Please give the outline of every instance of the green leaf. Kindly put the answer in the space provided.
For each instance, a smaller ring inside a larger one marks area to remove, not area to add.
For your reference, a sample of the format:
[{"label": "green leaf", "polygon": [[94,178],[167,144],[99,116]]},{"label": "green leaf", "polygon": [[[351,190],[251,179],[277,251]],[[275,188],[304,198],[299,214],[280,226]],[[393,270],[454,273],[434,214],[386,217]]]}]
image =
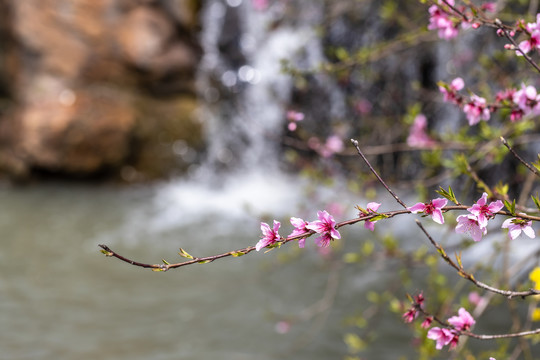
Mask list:
[{"label": "green leaf", "polygon": [[509,185],[505,183],[499,182],[495,187],[495,191],[499,194],[503,196],[506,196],[508,193]]},{"label": "green leaf", "polygon": [[352,333],[348,333],[344,335],[344,341],[350,353],[355,354],[361,351],[366,348],[367,345],[365,341],[362,339],[356,334]]},{"label": "green leaf", "polygon": [[162,259],[162,262],[166,265],[171,265],[164,259]]},{"label": "green leaf", "polygon": [[455,253],[457,254],[455,254],[456,260],[460,268],[463,268],[461,257],[461,253],[459,254]]},{"label": "green leaf", "polygon": [[186,258],[190,259],[194,259],[195,258],[184,250],[185,249],[179,248],[180,252],[178,254],[183,257]]},{"label": "green leaf", "polygon": [[234,251],[230,253],[233,257],[239,257],[245,255],[246,253],[242,251]]},{"label": "green leaf", "polygon": [[540,171],[540,153],[538,156],[538,161],[531,164],[537,169],[535,170]]},{"label": "green leaf", "polygon": [[452,189],[450,186],[447,192],[444,188],[440,187],[440,190],[435,190],[435,192],[436,192],[447,199],[459,205],[459,202],[458,202]]},{"label": "green leaf", "polygon": [[509,201],[505,200],[504,201],[505,206],[510,213],[515,216],[515,200],[514,198],[511,204]]},{"label": "green leaf", "polygon": [[344,253],[343,260],[344,262],[349,264],[358,262],[360,260],[360,256],[356,253],[350,252],[345,254]]},{"label": "green leaf", "polygon": [[204,264],[209,263],[213,260],[202,260],[197,262],[200,264]]},{"label": "green leaf", "polygon": [[374,250],[375,247],[373,243],[374,242],[368,241],[362,245],[362,251],[363,255],[368,256],[372,254]]},{"label": "green leaf", "polygon": [[533,196],[531,195],[533,201],[538,209],[540,210],[540,201],[539,199],[537,194],[537,196]]},{"label": "green leaf", "polygon": [[346,48],[340,47],[336,49],[335,50],[335,56],[341,61],[346,61],[350,56],[350,55]]},{"label": "green leaf", "polygon": [[383,214],[379,214],[374,217],[368,220],[374,222],[380,220],[390,217],[387,215]]},{"label": "green leaf", "polygon": [[99,251],[104,254],[104,255],[109,257],[113,256],[113,253],[109,251],[102,249]]},{"label": "green leaf", "polygon": [[356,205],[355,208],[364,215],[368,215],[369,213],[368,211],[362,208],[358,205]]}]

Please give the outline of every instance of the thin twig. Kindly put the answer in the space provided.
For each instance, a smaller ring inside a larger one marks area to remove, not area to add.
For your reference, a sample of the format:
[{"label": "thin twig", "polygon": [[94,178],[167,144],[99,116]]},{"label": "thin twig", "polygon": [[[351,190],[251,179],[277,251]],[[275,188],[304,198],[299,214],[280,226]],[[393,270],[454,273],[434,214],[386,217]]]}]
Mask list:
[{"label": "thin twig", "polygon": [[415,220],[417,224],[432,244],[437,250],[443,259],[452,267],[457,271],[460,276],[470,281],[475,285],[480,288],[506,297],[509,299],[516,297],[520,297],[524,298],[528,296],[539,295],[540,291],[535,289],[530,289],[526,291],[518,291],[504,290],[493,287],[475,279],[473,275],[465,271],[462,266],[455,263],[446,253],[443,247],[437,243],[424,227],[418,220]]},{"label": "thin twig", "polygon": [[500,19],[496,19],[492,22],[497,28],[501,30],[506,38],[512,45],[514,50],[520,53],[531,66],[538,72],[540,72],[540,68],[538,64],[535,63],[529,55],[522,50],[514,39],[509,33],[507,28],[503,25]]},{"label": "thin twig", "polygon": [[359,146],[359,144],[357,140],[351,139],[351,141],[357,150],[358,153],[366,163],[374,175],[376,176],[379,181],[385,188],[395,199],[396,201],[406,209],[407,209],[407,207],[405,203],[394,193],[384,181],[378,174],[375,170],[362,152]]},{"label": "thin twig", "polygon": [[412,306],[418,311],[422,313],[422,315],[426,317],[430,317],[436,322],[440,325],[453,330],[458,334],[468,336],[476,339],[483,340],[489,340],[507,338],[514,338],[534,335],[536,334],[540,334],[540,328],[532,330],[518,332],[514,333],[496,334],[478,334],[471,332],[463,330],[458,330],[453,326],[428,312],[419,304],[413,300]]},{"label": "thin twig", "polygon": [[512,338],[528,336],[538,334],[540,334],[540,328],[536,328],[538,329],[532,330],[519,332],[515,333],[501,334],[494,334],[490,335],[484,334],[477,334],[466,331],[461,331],[460,334],[482,340],[489,340],[507,338]]},{"label": "thin twig", "polygon": [[[178,263],[150,264],[132,260],[114,251],[104,244],[97,245],[102,248],[102,252],[107,256],[116,258],[131,265],[144,268],[150,268],[156,271],[164,271],[193,264],[199,264],[212,262],[215,260],[227,257],[238,257],[250,253],[257,249],[253,246],[246,247],[235,251],[231,251],[216,255],[204,257],[194,257],[186,261]],[[410,214],[409,209],[384,212],[375,212],[364,215],[337,223],[334,228],[338,229],[347,225],[351,225],[377,217],[382,215],[386,219],[399,215]],[[303,234],[285,238],[282,237],[280,241],[276,242],[274,246],[280,246],[291,241],[298,240],[312,236],[315,232],[309,231]],[[540,216],[536,216],[519,213],[514,215],[507,211],[501,210],[493,214],[508,216],[512,216],[528,220],[540,221]],[[463,205],[444,206],[441,210],[444,212],[459,210],[467,210],[471,206]]]},{"label": "thin twig", "polygon": [[533,173],[537,176],[540,177],[540,173],[533,167],[530,165],[518,155],[516,151],[509,145],[505,138],[501,136],[500,138],[501,142],[505,145],[515,158],[517,159],[524,165]]}]

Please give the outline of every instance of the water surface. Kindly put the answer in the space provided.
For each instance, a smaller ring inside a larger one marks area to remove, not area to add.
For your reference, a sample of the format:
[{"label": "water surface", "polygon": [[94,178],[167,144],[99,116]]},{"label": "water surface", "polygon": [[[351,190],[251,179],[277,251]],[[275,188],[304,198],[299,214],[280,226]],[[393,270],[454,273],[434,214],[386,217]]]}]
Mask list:
[{"label": "water surface", "polygon": [[[370,276],[345,278],[343,271],[338,272],[312,248],[297,255],[296,245],[266,254],[261,253],[158,273],[137,268],[100,254],[97,244],[103,243],[133,259],[158,264],[163,257],[172,262],[182,260],[176,253],[180,246],[197,256],[209,255],[255,244],[260,235],[259,225],[264,207],[232,191],[230,187],[210,190],[176,183],[126,188],[59,183],[52,183],[19,188],[6,186],[0,190],[0,223],[2,247],[0,254],[0,321],[2,328],[0,343],[3,359],[201,359],[216,357],[223,359],[320,359],[335,358],[347,353],[342,338],[345,307],[362,300],[362,287],[374,282]],[[296,323],[285,333],[275,325],[280,321],[299,314],[327,294],[329,276],[337,282],[337,289],[326,310],[311,318]],[[278,186],[273,190],[267,186],[261,200],[266,202],[270,210],[284,217],[294,197]],[[279,261],[286,253],[295,261]],[[193,194],[202,196],[196,201]]]}]

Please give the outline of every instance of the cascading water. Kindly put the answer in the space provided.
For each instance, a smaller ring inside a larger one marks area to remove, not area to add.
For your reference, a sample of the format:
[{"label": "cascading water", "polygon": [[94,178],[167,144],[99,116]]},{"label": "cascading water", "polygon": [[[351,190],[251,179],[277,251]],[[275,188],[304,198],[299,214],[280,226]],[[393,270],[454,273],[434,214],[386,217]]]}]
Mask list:
[{"label": "cascading water", "polygon": [[186,179],[177,180],[163,188],[157,196],[158,203],[164,210],[155,220],[161,225],[178,226],[178,209],[186,207],[181,222],[192,221],[209,212],[230,215],[249,214],[256,217],[266,213],[278,216],[292,210],[296,197],[291,194],[300,194],[301,183],[296,179],[292,179],[279,170],[279,146],[284,126],[285,116],[292,92],[293,80],[290,76],[282,73],[281,62],[287,59],[295,64],[295,58],[301,53],[302,67],[314,68],[323,59],[321,42],[315,31],[315,26],[322,18],[323,4],[308,2],[303,15],[295,17],[294,23],[286,23],[284,12],[291,10],[289,2],[277,2],[259,12],[251,1],[227,0],[207,0],[202,12],[203,31],[201,39],[204,54],[198,74],[198,85],[203,103],[199,116],[206,129],[207,145],[206,161]]},{"label": "cascading water", "polygon": [[313,25],[321,19],[321,5],[309,4],[310,19],[294,24],[277,23],[285,10],[285,3],[278,2],[263,11],[257,11],[250,1],[226,0],[208,0],[203,13],[204,32],[202,36],[202,44],[205,54],[200,66],[199,79],[199,88],[207,103],[203,115],[207,126],[208,154],[208,164],[215,169],[226,166],[236,168],[251,169],[262,166],[276,170],[278,146],[282,131],[286,108],[290,100],[292,85],[291,77],[281,72],[281,60],[293,60],[301,49],[306,55],[306,66],[315,66],[322,58],[320,42],[313,29]]}]

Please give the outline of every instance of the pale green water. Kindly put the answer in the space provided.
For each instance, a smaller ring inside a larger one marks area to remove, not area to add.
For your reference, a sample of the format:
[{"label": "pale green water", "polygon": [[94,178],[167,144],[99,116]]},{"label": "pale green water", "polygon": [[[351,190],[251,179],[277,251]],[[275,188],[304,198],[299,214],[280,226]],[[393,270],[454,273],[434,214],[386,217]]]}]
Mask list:
[{"label": "pale green water", "polygon": [[[0,189],[0,223],[2,247],[0,254],[0,319],[1,329],[0,346],[2,359],[280,359],[318,359],[339,358],[345,354],[342,322],[351,305],[363,302],[362,287],[374,282],[369,278],[351,277],[347,280],[340,274],[337,295],[329,310],[320,317],[293,325],[287,334],[279,334],[274,327],[280,315],[295,315],[324,296],[328,277],[333,276],[328,262],[323,261],[313,248],[293,262],[279,263],[277,251],[218,261],[211,264],[193,266],[165,273],[157,273],[133,267],[100,254],[97,244],[103,243],[136,260],[158,263],[162,257],[177,262],[176,250],[180,245],[195,255],[207,255],[255,244],[260,234],[258,216],[237,216],[238,223],[232,223],[226,216],[213,214],[209,221],[192,221],[176,227],[174,219],[174,202],[167,204],[168,190],[163,194],[162,186],[126,188],[61,184],[48,184],[17,188],[6,186]],[[186,207],[179,201],[178,223],[186,222]]]},{"label": "pale green water", "polygon": [[[302,252],[293,243],[267,254],[259,253],[158,273],[134,267],[100,254],[97,244],[102,243],[135,260],[158,264],[163,257],[171,262],[180,261],[176,253],[180,246],[196,256],[210,255],[255,244],[260,235],[259,225],[265,209],[274,216],[264,217],[264,222],[301,214],[294,211],[296,186],[288,179],[270,186],[249,178],[247,183],[211,190],[192,184],[178,183],[126,188],[55,183],[16,188],[8,186],[0,187],[0,227],[2,247],[0,253],[0,359],[342,359],[348,352],[342,336],[352,328],[344,325],[347,317],[367,309],[366,292],[391,288],[397,279],[394,266],[381,264],[346,265],[335,271],[331,262],[319,255],[312,243]],[[386,311],[372,321],[379,335],[373,346],[359,354],[368,359],[394,359],[412,352],[412,334],[397,316]],[[276,323],[285,317],[302,315],[304,310],[321,300],[327,294],[327,305],[318,315],[293,324],[286,334],[276,331]],[[341,229],[346,248],[357,249],[363,240],[372,235],[360,225]],[[399,226],[399,232],[408,247],[422,245],[421,237],[409,235],[417,229]],[[499,317],[482,318],[482,332],[503,332],[506,327],[492,323]],[[469,344],[489,349],[496,345],[471,340]],[[283,234],[291,230],[285,219]],[[343,220],[352,216],[346,213],[337,220]],[[348,207],[357,202],[350,197]],[[390,228],[378,226],[384,232]],[[441,358],[449,354],[441,351]],[[289,260],[281,261],[286,254]]]}]

